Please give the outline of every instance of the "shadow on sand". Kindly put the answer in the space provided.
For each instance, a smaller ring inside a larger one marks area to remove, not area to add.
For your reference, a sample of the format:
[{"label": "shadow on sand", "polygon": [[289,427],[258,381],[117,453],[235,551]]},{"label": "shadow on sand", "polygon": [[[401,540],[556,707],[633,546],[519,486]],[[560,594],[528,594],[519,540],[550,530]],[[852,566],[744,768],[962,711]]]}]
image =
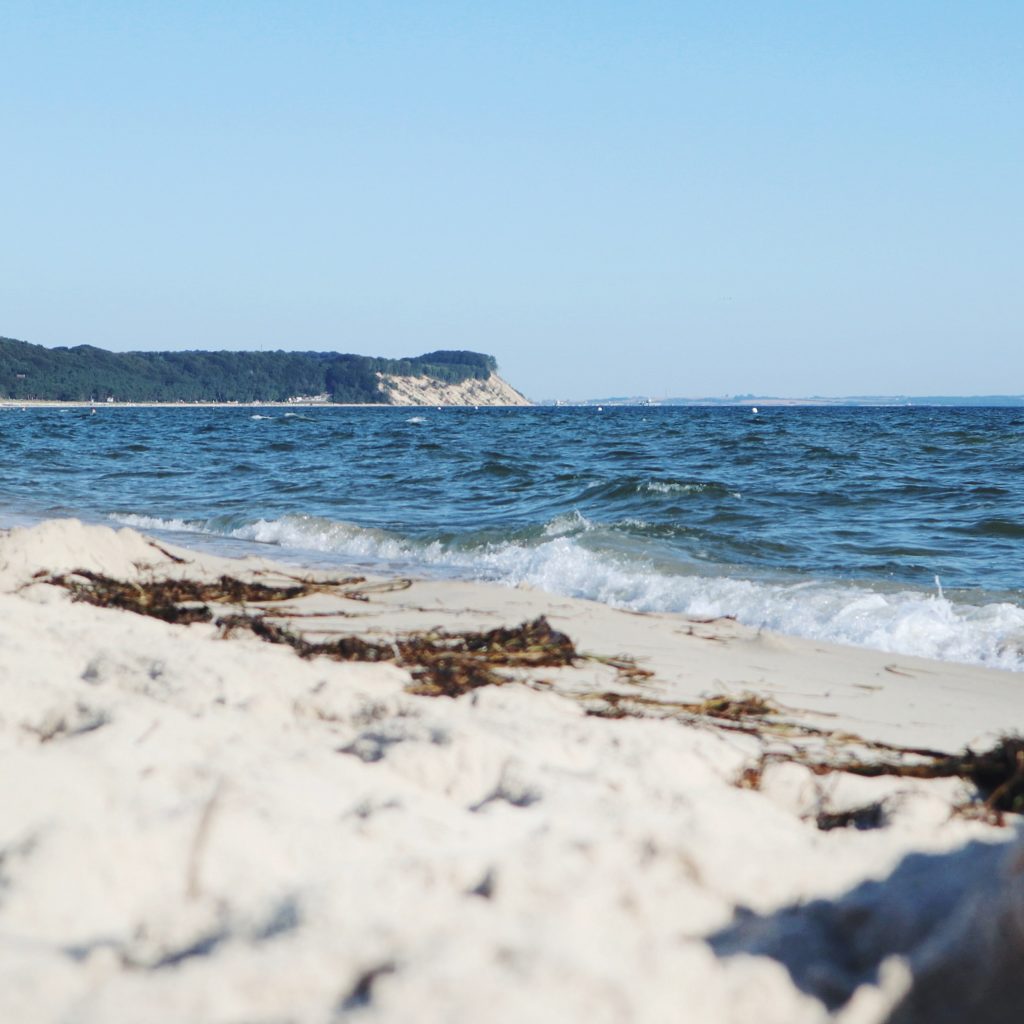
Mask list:
[{"label": "shadow on sand", "polygon": [[821,1001],[832,1012],[845,1006],[859,986],[878,984],[883,961],[892,956],[902,957],[911,974],[911,986],[885,1018],[885,1024],[1017,1024],[1024,1019],[1024,829],[1018,827],[1016,840],[1008,845],[973,842],[949,854],[909,854],[885,880],[864,882],[835,901],[819,900],[786,908],[765,917],[740,910],[730,925],[707,939],[717,956],[753,955],[771,957],[784,966],[799,989]]}]

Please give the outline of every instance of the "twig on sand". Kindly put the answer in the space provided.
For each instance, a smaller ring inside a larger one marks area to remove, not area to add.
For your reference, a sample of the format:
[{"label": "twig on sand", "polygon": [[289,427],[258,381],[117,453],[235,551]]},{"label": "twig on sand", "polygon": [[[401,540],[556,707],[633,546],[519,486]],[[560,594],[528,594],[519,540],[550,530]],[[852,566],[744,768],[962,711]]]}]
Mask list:
[{"label": "twig on sand", "polygon": [[223,781],[219,781],[203,808],[193,838],[187,863],[186,878],[186,895],[189,900],[195,900],[201,895],[200,878],[202,858],[208,841],[212,822],[219,805],[224,786]]},{"label": "twig on sand", "polygon": [[176,564],[187,564],[186,559],[176,555],[169,551],[158,543],[151,539],[147,538],[147,543],[152,547],[171,561]]}]

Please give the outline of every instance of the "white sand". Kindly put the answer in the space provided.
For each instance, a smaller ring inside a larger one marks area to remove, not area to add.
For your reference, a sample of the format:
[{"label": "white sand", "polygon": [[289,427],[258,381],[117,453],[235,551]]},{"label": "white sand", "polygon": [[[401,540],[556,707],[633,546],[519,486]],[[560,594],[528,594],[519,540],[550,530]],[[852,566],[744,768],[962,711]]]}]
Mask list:
[{"label": "white sand", "polygon": [[[656,676],[638,686],[601,663],[533,671],[526,682],[479,689],[456,699],[412,696],[404,668],[311,660],[245,635],[221,640],[214,625],[174,626],[135,614],[74,603],[61,588],[29,581],[35,572],[89,569],[117,576],[249,574],[271,568],[176,551],[182,566],[137,534],[63,521],[0,534],[0,1022],[248,1022],[669,1022],[1017,1022],[1024,994],[1024,842],[1014,817],[1002,829],[950,813],[971,792],[964,783],[814,774],[790,763],[768,767],[757,792],[734,784],[767,751],[804,750],[808,757],[869,750],[840,736],[953,750],[987,742],[1024,722],[1024,676],[782,638],[721,621],[633,615],[529,590],[437,581],[373,593],[365,604],[324,595],[303,600],[302,608],[357,616],[305,621],[378,639],[412,628],[474,629],[516,623],[543,612],[585,652],[635,655]],[[613,689],[668,701],[753,692],[784,706],[782,719],[829,735],[749,735],[698,722],[588,716],[580,693]],[[883,800],[885,828],[820,831],[814,815]]]}]

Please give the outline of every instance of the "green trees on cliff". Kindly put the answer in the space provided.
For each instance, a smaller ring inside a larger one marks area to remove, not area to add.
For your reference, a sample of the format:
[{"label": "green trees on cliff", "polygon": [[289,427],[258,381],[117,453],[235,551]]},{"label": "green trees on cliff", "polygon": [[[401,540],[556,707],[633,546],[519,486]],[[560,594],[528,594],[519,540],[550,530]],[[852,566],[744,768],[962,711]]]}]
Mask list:
[{"label": "green trees on cliff", "polygon": [[496,368],[494,357],[476,352],[441,350],[405,359],[387,359],[339,353],[274,351],[268,352],[202,351],[114,353],[88,345],[54,349],[0,337],[0,397],[25,400],[104,401],[109,397],[118,401],[215,402],[283,401],[296,396],[327,395],[333,402],[386,403],[376,374],[425,375],[450,384],[473,378],[486,379]]}]

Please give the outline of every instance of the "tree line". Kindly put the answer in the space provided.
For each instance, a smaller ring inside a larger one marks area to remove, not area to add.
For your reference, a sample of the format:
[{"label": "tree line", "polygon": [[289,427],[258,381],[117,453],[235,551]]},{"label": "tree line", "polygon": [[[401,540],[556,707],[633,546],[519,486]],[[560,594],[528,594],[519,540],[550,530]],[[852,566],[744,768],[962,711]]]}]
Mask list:
[{"label": "tree line", "polygon": [[69,401],[249,402],[258,401],[286,401],[290,398],[326,395],[329,402],[383,404],[389,402],[376,374],[427,376],[446,383],[459,383],[468,379],[486,379],[498,366],[491,355],[461,350],[440,350],[414,357],[394,359],[328,352],[244,351],[112,352],[88,345],[52,348],[0,337],[0,396],[11,399]]}]

